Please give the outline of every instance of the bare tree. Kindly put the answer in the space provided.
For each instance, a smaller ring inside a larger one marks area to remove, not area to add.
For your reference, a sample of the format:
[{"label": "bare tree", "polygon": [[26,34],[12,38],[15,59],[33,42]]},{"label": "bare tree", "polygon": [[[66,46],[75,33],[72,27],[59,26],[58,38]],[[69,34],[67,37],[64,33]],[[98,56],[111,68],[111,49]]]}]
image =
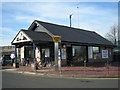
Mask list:
[{"label": "bare tree", "polygon": [[114,44],[119,44],[117,42],[119,41],[120,37],[119,33],[120,34],[119,28],[118,30],[118,25],[116,25],[114,24],[111,28],[109,32],[106,34],[106,38],[112,42]]}]

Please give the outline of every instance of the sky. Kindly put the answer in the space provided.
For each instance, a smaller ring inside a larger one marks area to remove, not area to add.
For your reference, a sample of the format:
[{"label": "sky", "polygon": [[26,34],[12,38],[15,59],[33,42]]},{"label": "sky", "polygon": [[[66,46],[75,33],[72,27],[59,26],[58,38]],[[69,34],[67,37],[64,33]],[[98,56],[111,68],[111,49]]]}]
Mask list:
[{"label": "sky", "polygon": [[0,25],[0,46],[11,45],[11,42],[19,31],[21,30],[19,29],[25,29],[27,30],[28,28],[34,20],[38,20],[46,22],[48,22],[61,25],[69,26],[69,15],[72,14],[72,27],[83,29],[91,31],[94,31],[103,36],[108,32],[113,25],[118,23],[118,2],[2,2],[0,3],[1,13],[0,17],[2,21],[2,25]]}]

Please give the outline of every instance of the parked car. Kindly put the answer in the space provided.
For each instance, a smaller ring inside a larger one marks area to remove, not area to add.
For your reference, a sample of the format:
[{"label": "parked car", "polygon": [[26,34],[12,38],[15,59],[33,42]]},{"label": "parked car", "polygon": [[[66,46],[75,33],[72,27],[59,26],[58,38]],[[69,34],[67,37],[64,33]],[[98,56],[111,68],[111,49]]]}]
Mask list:
[{"label": "parked car", "polygon": [[9,65],[13,62],[12,61],[10,57],[10,55],[5,55],[5,65]]},{"label": "parked car", "polygon": [[10,55],[5,55],[1,57],[0,58],[0,66],[3,66],[11,64],[12,60],[11,61]]},{"label": "parked car", "polygon": [[2,57],[0,57],[0,65],[1,67],[3,62]]}]

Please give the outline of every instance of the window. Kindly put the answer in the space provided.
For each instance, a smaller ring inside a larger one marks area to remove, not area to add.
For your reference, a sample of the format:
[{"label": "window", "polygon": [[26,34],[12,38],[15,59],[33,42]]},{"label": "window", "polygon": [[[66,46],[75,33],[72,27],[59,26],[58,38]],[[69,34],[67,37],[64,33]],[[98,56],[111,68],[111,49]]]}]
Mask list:
[{"label": "window", "polygon": [[87,57],[86,53],[87,55],[86,50],[86,46],[72,46],[72,51],[73,61],[72,62],[75,66],[76,64],[79,65],[81,63],[79,62],[86,60],[86,55]]},{"label": "window", "polygon": [[46,49],[42,49],[42,50],[45,55],[45,57],[50,57],[50,52],[49,48],[44,48]]},{"label": "window", "polygon": [[100,52],[99,47],[93,47],[93,59],[98,59],[100,57],[99,52]]},{"label": "window", "polygon": [[99,47],[93,47],[93,53],[99,53]]}]

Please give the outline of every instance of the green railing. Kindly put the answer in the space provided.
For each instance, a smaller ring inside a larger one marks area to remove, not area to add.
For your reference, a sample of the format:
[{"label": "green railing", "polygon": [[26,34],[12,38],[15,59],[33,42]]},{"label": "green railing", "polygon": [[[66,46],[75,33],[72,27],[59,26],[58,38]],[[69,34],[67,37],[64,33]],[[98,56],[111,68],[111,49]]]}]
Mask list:
[{"label": "green railing", "polygon": [[[12,60],[5,60],[5,62],[12,62]],[[20,59],[17,59],[17,61],[20,61]]]}]

